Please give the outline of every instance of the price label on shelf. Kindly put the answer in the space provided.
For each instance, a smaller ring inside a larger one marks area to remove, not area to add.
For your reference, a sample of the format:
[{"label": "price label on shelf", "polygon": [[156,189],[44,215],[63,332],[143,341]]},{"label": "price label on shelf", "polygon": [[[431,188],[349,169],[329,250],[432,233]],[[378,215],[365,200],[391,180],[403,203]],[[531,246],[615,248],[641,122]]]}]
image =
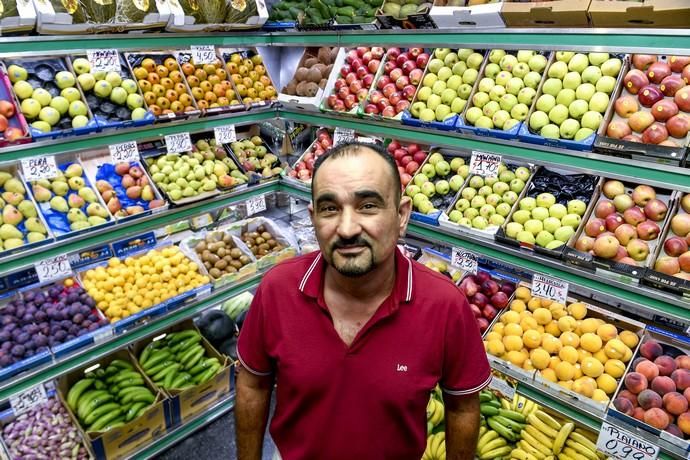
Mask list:
[{"label": "price label on shelf", "polygon": [[470,174],[479,175],[483,177],[497,177],[499,167],[502,161],[502,156],[500,155],[485,153],[484,152],[472,151],[470,163]]},{"label": "price label on shelf", "polygon": [[87,50],[87,59],[91,65],[91,72],[120,72],[121,68],[118,52],[116,49],[103,49],[101,50]]},{"label": "price label on shelf", "polygon": [[10,396],[10,405],[15,415],[19,415],[30,410],[34,407],[44,403],[47,401],[47,396],[43,384],[39,384],[15,395]]},{"label": "price label on shelf", "polygon": [[498,392],[506,399],[511,400],[514,398],[516,391],[514,386],[510,384],[506,381],[494,375],[488,386],[493,390]]},{"label": "price label on shelf", "polygon": [[352,129],[348,129],[344,128],[336,127],[334,132],[333,143],[334,146],[345,143],[352,142],[356,139],[355,131]]},{"label": "price label on shelf", "polygon": [[227,144],[237,141],[236,132],[234,125],[226,125],[214,128],[214,134],[217,144]]},{"label": "price label on shelf", "polygon": [[40,282],[47,282],[64,278],[71,275],[72,269],[69,260],[68,255],[64,254],[55,257],[43,260],[35,264],[34,266]]},{"label": "price label on shelf", "polygon": [[251,215],[267,210],[264,194],[259,196],[250,198],[245,202],[247,211],[247,216],[251,216]]},{"label": "price label on shelf", "polygon": [[138,161],[139,155],[137,144],[135,141],[131,141],[123,143],[111,145],[109,147],[111,159],[112,163],[122,163],[120,162],[128,163],[132,161]]},{"label": "price label on shelf", "polygon": [[642,439],[625,430],[612,425],[603,421],[596,445],[598,450],[617,459],[624,460],[655,460],[659,454],[659,447],[653,443]]},{"label": "price label on shelf", "polygon": [[202,45],[198,46],[191,46],[191,51],[194,64],[197,65],[211,64],[215,63],[217,59],[214,46],[210,45]]},{"label": "price label on shelf", "polygon": [[452,265],[467,273],[476,274],[478,269],[478,260],[477,255],[473,253],[459,248],[453,247],[451,255],[451,265]]},{"label": "price label on shelf", "polygon": [[55,158],[52,156],[45,156],[41,157],[31,158],[21,160],[22,170],[26,180],[30,182],[42,179],[51,179],[57,177],[58,173],[58,169],[56,165]]},{"label": "price label on shelf", "polygon": [[189,132],[184,132],[165,136],[165,141],[167,152],[170,154],[188,152],[192,150],[192,144]]},{"label": "price label on shelf", "polygon": [[538,274],[533,275],[531,292],[532,296],[536,296],[549,299],[564,305],[566,304],[569,284],[563,281]]}]

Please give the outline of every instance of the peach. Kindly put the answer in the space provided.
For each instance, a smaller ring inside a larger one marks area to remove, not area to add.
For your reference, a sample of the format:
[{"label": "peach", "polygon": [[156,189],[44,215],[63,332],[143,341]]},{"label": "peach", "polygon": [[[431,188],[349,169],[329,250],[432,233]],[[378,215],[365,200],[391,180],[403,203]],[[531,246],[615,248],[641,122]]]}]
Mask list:
[{"label": "peach", "polygon": [[650,340],[641,345],[640,350],[640,354],[644,357],[653,362],[655,359],[663,354],[663,350],[660,344],[654,340]]},{"label": "peach", "polygon": [[646,377],[648,381],[651,381],[659,375],[659,369],[656,364],[646,359],[638,363],[634,368],[635,372],[640,373]]},{"label": "peach", "polygon": [[649,361],[645,358],[640,356],[641,357],[637,357],[632,363],[632,369],[635,369],[639,363],[645,361]]},{"label": "peach", "polygon": [[628,390],[623,390],[618,394],[618,398],[623,398],[627,399],[631,402],[633,406],[637,407],[639,405],[638,400],[638,396]]},{"label": "peach", "polygon": [[645,376],[640,373],[636,372],[631,372],[626,376],[624,381],[626,389],[635,394],[639,394],[643,390],[647,389],[648,385],[648,382]]},{"label": "peach", "polygon": [[652,408],[662,408],[663,404],[662,398],[655,392],[649,389],[647,389],[640,392],[638,396],[638,400],[639,404],[644,410],[648,410]]},{"label": "peach", "polygon": [[670,421],[668,415],[661,409],[657,408],[653,408],[645,412],[644,418],[644,422],[658,429],[663,430],[669,425]]},{"label": "peach", "polygon": [[674,381],[670,377],[664,376],[660,376],[651,381],[651,389],[655,391],[662,396],[668,393],[676,391],[676,387]]},{"label": "peach", "polygon": [[670,376],[676,368],[676,364],[675,360],[671,357],[666,355],[662,355],[654,360],[654,364],[656,364],[659,369],[659,375],[664,376]]},{"label": "peach", "polygon": [[678,437],[683,438],[683,434],[681,430],[679,429],[677,425],[673,424],[669,424],[665,430],[666,431]]},{"label": "peach", "polygon": [[677,416],[687,411],[688,409],[688,402],[685,397],[681,394],[677,392],[671,392],[663,395],[663,405],[665,410],[672,415]]},{"label": "peach", "polygon": [[690,435],[690,412],[686,412],[678,416],[677,420],[677,424],[679,428],[684,434],[689,435]]},{"label": "peach", "polygon": [[689,403],[690,405],[690,388],[686,388],[683,393],[684,397],[685,396]]},{"label": "peach", "polygon": [[677,368],[687,369],[690,370],[690,356],[686,355],[680,355],[675,358],[676,362]]},{"label": "peach", "polygon": [[670,375],[675,384],[678,391],[683,391],[690,387],[690,370],[686,369],[677,369]]},{"label": "peach", "polygon": [[628,399],[622,398],[616,398],[613,402],[615,408],[619,411],[627,415],[632,415],[634,410],[632,403]]},{"label": "peach", "polygon": [[645,410],[643,408],[639,407],[635,407],[633,410],[632,416],[636,419],[642,421],[644,421]]}]

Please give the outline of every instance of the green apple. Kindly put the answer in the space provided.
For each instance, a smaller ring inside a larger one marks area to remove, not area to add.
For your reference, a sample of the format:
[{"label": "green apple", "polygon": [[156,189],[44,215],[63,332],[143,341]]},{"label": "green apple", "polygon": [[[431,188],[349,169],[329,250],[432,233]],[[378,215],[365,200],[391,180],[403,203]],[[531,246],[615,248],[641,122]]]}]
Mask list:
[{"label": "green apple", "polygon": [[[425,176],[425,178],[431,179],[435,177],[436,173],[435,167],[433,164],[427,163],[423,165],[421,169],[421,173]],[[426,181],[425,181],[421,184],[417,184],[421,186],[424,183],[428,182]]]},{"label": "green apple", "polygon": [[122,78],[118,72],[108,72],[106,75],[105,79],[113,88],[118,87],[120,86],[122,82]]},{"label": "green apple", "polygon": [[611,58],[606,61],[601,65],[601,69],[603,76],[612,77],[616,77],[620,71],[622,64],[621,60],[617,58]]},{"label": "green apple", "polygon": [[549,118],[547,114],[543,111],[538,110],[532,113],[529,120],[529,125],[530,129],[537,132],[541,130],[545,126],[549,123]]},{"label": "green apple", "polygon": [[38,88],[33,91],[31,98],[35,100],[40,103],[42,107],[50,106],[49,105],[52,98],[51,94],[46,90],[42,88]]},{"label": "green apple", "polygon": [[480,53],[474,52],[467,56],[466,60],[468,67],[475,70],[479,70],[481,66],[484,61],[484,57]]},{"label": "green apple", "polygon": [[543,230],[538,233],[535,238],[536,244],[542,247],[545,247],[554,240],[554,235],[547,231]]},{"label": "green apple", "polygon": [[503,203],[499,203],[496,207],[496,213],[504,217],[507,217],[511,210],[511,205],[505,202],[501,202]]},{"label": "green apple", "polygon": [[30,125],[34,128],[44,133],[48,133],[52,130],[51,126],[47,123],[43,121],[37,120],[39,121],[35,121]]},{"label": "green apple", "polygon": [[444,180],[439,180],[435,185],[436,194],[445,195],[449,192],[450,188],[448,181]]},{"label": "green apple", "polygon": [[530,87],[526,87],[521,89],[517,95],[517,99],[519,103],[524,104],[530,106],[533,100],[536,95],[536,90]]},{"label": "green apple", "polygon": [[489,129],[493,129],[494,127],[493,122],[491,118],[487,116],[481,116],[477,121],[475,125],[479,128]]},{"label": "green apple", "polygon": [[79,84],[84,91],[90,91],[94,88],[96,81],[93,75],[89,73],[83,73],[78,75],[77,80]]},{"label": "green apple", "polygon": [[474,106],[475,107],[470,107],[467,111],[465,115],[466,121],[471,124],[474,125],[479,118],[483,115],[481,108]]},{"label": "green apple", "polygon": [[503,71],[506,71],[511,72],[513,68],[518,62],[517,57],[509,54],[507,54],[500,60],[499,65]]},{"label": "green apple", "polygon": [[425,122],[430,122],[435,120],[435,111],[429,108],[423,108],[425,109],[421,110],[419,118],[421,120]]},{"label": "green apple", "polygon": [[495,85],[495,83],[493,79],[485,77],[481,79],[478,85],[478,91],[480,91],[488,93]]},{"label": "green apple", "polygon": [[562,84],[563,84],[563,88],[575,90],[582,82],[581,75],[577,72],[568,72],[563,79]]},{"label": "green apple", "polygon": [[549,94],[543,94],[537,99],[536,106],[536,110],[547,113],[556,106],[556,99],[553,95]]},{"label": "green apple", "polygon": [[468,68],[465,62],[461,61],[459,61],[453,65],[452,69],[451,69],[454,75],[460,77],[462,77],[464,73],[467,69]]},{"label": "green apple", "polygon": [[553,107],[549,113],[549,119],[553,124],[559,125],[568,118],[569,112],[567,107],[563,105],[558,104]]},{"label": "green apple", "polygon": [[78,58],[72,61],[72,65],[77,75],[88,74],[91,70],[91,64],[87,59],[83,58]]},{"label": "green apple", "polygon": [[531,216],[530,211],[521,209],[516,211],[513,214],[512,220],[520,224],[523,224],[529,220]]},{"label": "green apple", "polygon": [[461,157],[455,157],[451,159],[450,165],[452,170],[458,172],[459,168],[464,165],[465,165],[465,160]]},{"label": "green apple", "polygon": [[492,122],[496,128],[502,129],[506,129],[505,126],[507,122],[511,119],[511,115],[508,111],[504,110],[500,110],[493,114]]},{"label": "green apple", "polygon": [[550,78],[555,78],[561,80],[564,78],[568,71],[568,64],[562,61],[558,61],[551,64],[547,72],[547,76]]},{"label": "green apple", "polygon": [[512,71],[512,74],[516,77],[521,79],[525,77],[530,71],[530,70],[529,66],[525,63],[521,62],[518,62],[514,67]]},{"label": "green apple", "polygon": [[530,176],[530,172],[528,168],[523,166],[519,167],[515,170],[515,177],[523,181],[523,185],[528,180]]},{"label": "green apple", "polygon": [[533,234],[528,231],[524,230],[519,232],[516,236],[517,240],[522,243],[533,244],[535,243],[535,239]]},{"label": "green apple", "polygon": [[609,103],[609,97],[606,93],[600,92],[595,92],[592,96],[589,102],[589,109],[597,112],[604,113]]},{"label": "green apple", "polygon": [[[440,69],[445,66],[444,65],[443,60],[439,58],[434,58],[429,61],[428,66],[429,72],[432,72],[433,74],[437,74]],[[427,76],[429,75],[431,74],[427,74]],[[436,75],[433,76],[436,77]]]},{"label": "green apple", "polygon": [[514,78],[510,78],[506,85],[506,92],[516,96],[519,92],[525,86],[522,79],[517,77],[512,77]]},{"label": "green apple", "polygon": [[507,237],[515,239],[520,232],[524,231],[524,228],[522,224],[515,222],[509,222],[506,226],[505,232]]},{"label": "green apple", "polygon": [[490,51],[489,56],[489,60],[490,62],[498,65],[506,54],[506,51],[499,49],[495,49]]},{"label": "green apple", "polygon": [[481,230],[486,229],[488,226],[488,222],[486,218],[482,216],[477,216],[472,219],[472,227]]},{"label": "green apple", "polygon": [[564,243],[555,239],[545,246],[545,248],[550,250],[554,250],[564,245]]},{"label": "green apple", "polygon": [[555,203],[549,207],[549,216],[554,217],[560,220],[561,219],[568,213],[566,206],[563,205],[559,203]]},{"label": "green apple", "polygon": [[144,108],[140,107],[139,107],[132,110],[131,119],[134,120],[138,120],[142,119],[146,117],[148,112]]},{"label": "green apple", "polygon": [[568,108],[569,113],[570,117],[575,119],[579,119],[587,112],[589,108],[589,104],[583,100],[578,99],[573,101]]},{"label": "green apple", "polygon": [[582,99],[589,102],[592,97],[596,91],[595,86],[590,83],[582,83],[576,90],[576,99]]},{"label": "green apple", "polygon": [[487,219],[496,213],[496,211],[495,207],[489,204],[484,204],[486,205],[481,206],[479,210],[481,216],[486,218]]},{"label": "green apple", "polygon": [[582,115],[581,122],[582,127],[587,128],[593,131],[597,130],[603,120],[603,116],[599,112],[595,111],[587,111]]},{"label": "green apple", "polygon": [[506,95],[502,96],[499,102],[500,108],[506,111],[510,111],[518,102],[516,95],[510,94],[504,94]]},{"label": "green apple", "polygon": [[472,102],[475,107],[482,108],[488,103],[492,100],[491,99],[487,93],[480,92],[476,92],[472,97]]},{"label": "green apple", "polygon": [[448,67],[442,67],[439,71],[437,75],[438,79],[445,82],[446,81],[452,76],[453,76],[452,70]]},{"label": "green apple", "polygon": [[499,85],[495,85],[489,92],[489,99],[498,102],[502,96],[504,96],[506,93],[505,87]]},{"label": "green apple", "polygon": [[500,111],[500,104],[494,101],[490,101],[486,104],[485,104],[482,110],[484,115],[487,117],[492,117],[499,109]]},{"label": "green apple", "polygon": [[460,85],[460,86],[457,90],[457,92],[458,96],[465,100],[468,100],[471,93],[472,93],[473,87],[467,84],[464,83]]},{"label": "green apple", "polygon": [[68,110],[69,116],[73,118],[79,115],[86,116],[88,112],[86,105],[82,101],[78,100],[70,103],[69,109]]},{"label": "green apple", "polygon": [[567,64],[571,59],[575,53],[574,52],[566,51],[558,51],[556,54],[556,60]]},{"label": "green apple", "polygon": [[514,192],[518,194],[524,189],[525,183],[522,179],[518,178],[512,180],[509,185],[512,192]]},{"label": "green apple", "polygon": [[490,215],[489,219],[489,224],[492,226],[498,226],[502,225],[505,221],[505,217],[497,213]]},{"label": "green apple", "polygon": [[412,198],[416,195],[420,193],[421,193],[421,188],[418,186],[414,184],[410,184],[406,187],[405,194],[408,196]]},{"label": "green apple", "polygon": [[576,133],[574,137],[575,142],[576,141],[582,141],[588,138],[594,134],[594,130],[587,128],[580,128]]},{"label": "green apple", "polygon": [[459,198],[461,199],[458,199],[454,207],[460,212],[463,212],[471,207],[470,201],[468,199],[464,198]]},{"label": "green apple", "polygon": [[462,190],[461,195],[464,199],[470,200],[476,196],[477,194],[477,189],[470,186]]},{"label": "green apple", "polygon": [[54,108],[49,106],[46,106],[41,109],[38,116],[40,120],[45,122],[52,126],[56,125],[60,119],[60,112]]},{"label": "green apple", "polygon": [[427,201],[429,200],[427,196],[426,195],[422,193],[417,193],[412,199],[414,207],[419,208],[422,202]]},{"label": "green apple", "polygon": [[450,188],[455,192],[457,192],[462,186],[464,182],[464,179],[459,175],[453,175],[449,181]]},{"label": "green apple", "polygon": [[495,79],[495,78],[501,70],[499,65],[494,63],[488,63],[485,68],[484,73],[488,78],[490,78]]},{"label": "green apple", "polygon": [[559,228],[561,227],[561,220],[555,217],[547,217],[543,222],[545,232],[546,231],[553,233]]},{"label": "green apple", "polygon": [[[510,114],[511,117],[519,121],[524,121],[527,117],[529,111],[529,107],[522,103],[517,104],[511,109]],[[504,129],[508,129],[504,125]]]},{"label": "green apple", "polygon": [[451,169],[450,164],[446,161],[445,160],[441,160],[434,165],[437,175],[445,177],[446,176],[450,173]]},{"label": "green apple", "polygon": [[536,220],[543,221],[547,218],[549,217],[549,212],[547,208],[539,206],[536,206],[531,212],[531,217]]},{"label": "green apple", "polygon": [[428,100],[432,93],[431,87],[426,85],[419,89],[419,90],[417,94],[417,99],[418,101],[422,101],[424,102]]},{"label": "green apple", "polygon": [[430,214],[435,212],[436,211],[431,202],[427,200],[420,203],[419,209],[421,213],[426,214]]},{"label": "green apple", "polygon": [[65,98],[61,96],[56,96],[50,101],[50,106],[58,111],[60,115],[64,115],[68,112],[69,106],[69,101]]},{"label": "green apple", "polygon": [[610,76],[602,76],[595,85],[596,91],[605,93],[610,95],[615,87],[616,79]]},{"label": "green apple", "polygon": [[20,106],[22,114],[27,118],[32,119],[36,118],[39,114],[42,107],[39,102],[32,98],[27,98],[22,101]]},{"label": "green apple", "polygon": [[476,195],[471,201],[471,207],[476,209],[480,208],[486,204],[485,198],[484,197],[480,195]]},{"label": "green apple", "polygon": [[554,233],[554,235],[555,239],[564,243],[566,243],[574,233],[574,231],[573,227],[569,226],[564,226],[560,228]]},{"label": "green apple", "polygon": [[451,89],[457,91],[459,87],[463,84],[461,76],[456,75],[452,75],[446,82],[446,85],[447,89]]},{"label": "green apple", "polygon": [[72,119],[72,127],[75,128],[79,128],[83,127],[87,125],[89,121],[87,117],[83,115],[78,115]]},{"label": "green apple", "polygon": [[121,84],[120,86],[127,91],[128,94],[132,94],[137,93],[137,85],[135,81],[131,79],[124,79]]},{"label": "green apple", "polygon": [[477,69],[469,68],[463,73],[462,77],[463,83],[471,85],[473,85],[478,77],[478,73]]},{"label": "green apple", "polygon": [[561,80],[557,78],[548,78],[544,83],[542,87],[542,93],[551,95],[555,98],[558,94],[563,88],[563,85]]},{"label": "green apple", "polygon": [[536,198],[536,205],[539,207],[548,208],[556,203],[556,199],[554,195],[550,193],[540,193]]},{"label": "green apple", "polygon": [[458,223],[462,217],[462,212],[461,212],[457,210],[454,210],[449,213],[449,220],[452,222]]},{"label": "green apple", "polygon": [[425,182],[421,187],[421,192],[429,198],[435,196],[436,192],[435,185],[431,182]]},{"label": "green apple", "polygon": [[531,233],[535,236],[540,232],[543,230],[543,225],[542,221],[535,219],[529,219],[523,224],[524,226],[525,231],[527,231]]},{"label": "green apple", "polygon": [[447,88],[442,91],[440,95],[441,97],[441,102],[449,106],[452,102],[457,96],[457,95],[456,91],[452,89]]},{"label": "green apple", "polygon": [[574,214],[580,216],[584,215],[586,208],[586,204],[581,200],[578,199],[574,200],[570,200],[567,204],[567,214]]},{"label": "green apple", "polygon": [[512,206],[517,200],[518,196],[517,192],[513,191],[514,190],[509,190],[502,195],[502,201]]},{"label": "green apple", "polygon": [[560,91],[556,97],[556,103],[561,104],[566,106],[570,106],[576,99],[576,95],[575,90],[571,89],[564,89]]},{"label": "green apple", "polygon": [[576,53],[570,60],[568,63],[568,70],[577,72],[582,73],[586,69],[589,64],[589,60],[586,55],[580,53]]},{"label": "green apple", "polygon": [[561,224],[566,227],[577,228],[581,220],[581,216],[577,214],[573,213],[569,213],[561,219]]},{"label": "green apple", "polygon": [[540,73],[534,72],[529,72],[523,79],[524,82],[526,87],[529,87],[536,90],[540,83],[542,79],[542,75]]},{"label": "green apple", "polygon": [[472,220],[473,219],[479,215],[479,213],[478,209],[471,207],[470,207],[463,212],[463,216],[468,219]]},{"label": "green apple", "polygon": [[517,58],[518,62],[523,63],[527,63],[534,56],[535,56],[536,52],[532,50],[519,50],[517,53]]},{"label": "green apple", "polygon": [[30,83],[23,80],[18,80],[13,86],[13,90],[20,100],[23,100],[31,97],[34,90]]},{"label": "green apple", "polygon": [[55,82],[59,89],[63,89],[69,87],[74,87],[76,83],[76,79],[72,73],[68,71],[61,71],[56,74],[54,78]]},{"label": "green apple", "polygon": [[22,67],[17,65],[10,65],[7,69],[7,73],[11,83],[15,84],[19,81],[24,81],[28,78],[28,74],[26,70]]},{"label": "green apple", "polygon": [[601,77],[602,77],[602,73],[600,68],[596,66],[588,66],[582,73],[582,81],[588,83],[592,84],[596,84]]},{"label": "green apple", "polygon": [[120,105],[125,105],[128,97],[128,94],[126,90],[118,86],[114,88],[110,94],[110,100],[114,103]]},{"label": "green apple", "polygon": [[530,69],[535,72],[542,72],[544,68],[545,68],[547,64],[547,60],[545,56],[539,54],[535,54],[529,59],[528,64]]},{"label": "green apple", "polygon": [[601,66],[605,61],[609,59],[609,54],[604,52],[592,52],[588,54],[588,56],[589,62],[593,65],[597,66]]},{"label": "green apple", "polygon": [[441,104],[441,99],[440,95],[436,94],[432,94],[429,98],[426,103],[428,108],[432,110],[435,110],[437,106]]},{"label": "green apple", "polygon": [[109,96],[112,91],[113,87],[108,81],[104,80],[99,80],[96,84],[94,88],[94,92],[98,97],[103,98],[109,97]]},{"label": "green apple", "polygon": [[571,118],[567,118],[561,125],[559,130],[561,138],[569,139],[573,139],[576,133],[580,128],[580,123],[576,120]]},{"label": "green apple", "polygon": [[423,102],[418,101],[413,103],[410,107],[410,112],[413,117],[418,118],[419,118],[421,111],[426,108],[426,104]]},{"label": "green apple", "polygon": [[450,108],[451,108],[451,112],[458,114],[462,113],[468,101],[459,97],[457,97],[452,100]]},{"label": "green apple", "polygon": [[452,52],[449,48],[437,48],[434,52],[434,58],[438,59],[442,61],[448,53]]},{"label": "green apple", "polygon": [[70,88],[66,88],[62,90],[60,95],[65,98],[71,103],[71,102],[78,101],[81,99],[81,95],[78,89],[72,87]]},{"label": "green apple", "polygon": [[550,123],[540,129],[540,134],[542,137],[554,139],[558,139],[560,136],[560,131],[559,126],[558,126],[554,124]]}]

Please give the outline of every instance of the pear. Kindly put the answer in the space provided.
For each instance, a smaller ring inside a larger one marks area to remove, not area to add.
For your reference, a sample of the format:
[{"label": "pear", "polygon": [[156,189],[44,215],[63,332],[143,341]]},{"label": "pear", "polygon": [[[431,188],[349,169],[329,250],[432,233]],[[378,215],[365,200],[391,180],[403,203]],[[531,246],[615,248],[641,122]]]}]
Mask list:
[{"label": "pear", "polygon": [[71,189],[76,191],[84,187],[85,183],[84,179],[80,176],[75,176],[77,177],[70,177],[68,181],[69,186]]},{"label": "pear", "polygon": [[6,203],[0,196],[0,208],[5,208],[3,207],[7,204]]},{"label": "pear", "polygon": [[19,224],[23,219],[23,216],[16,207],[10,204],[5,206],[2,213],[2,219],[5,224],[9,224],[15,226]]},{"label": "pear", "polygon": [[41,202],[48,202],[52,198],[52,194],[50,190],[36,183],[33,187],[33,191],[36,201]]},{"label": "pear", "polygon": [[5,240],[16,238],[21,240],[23,237],[22,233],[13,225],[5,223],[5,224],[0,225],[0,239]]},{"label": "pear", "polygon": [[190,197],[196,195],[196,191],[191,187],[187,186],[182,192],[182,195],[185,197]]},{"label": "pear", "polygon": [[76,208],[71,208],[67,213],[67,218],[69,222],[73,223],[79,221],[86,221],[87,219],[86,215],[81,210]]},{"label": "pear", "polygon": [[221,176],[228,173],[228,169],[226,165],[224,163],[220,162],[216,162],[214,165],[213,173],[217,176]]},{"label": "pear", "polygon": [[37,217],[37,211],[34,205],[31,201],[27,200],[22,200],[17,207],[17,208],[24,218]]},{"label": "pear", "polygon": [[121,209],[121,204],[118,198],[117,197],[113,197],[108,201],[107,206],[108,210],[112,213],[114,214]]},{"label": "pear", "polygon": [[67,178],[80,177],[83,175],[83,171],[82,166],[76,163],[72,163],[74,164],[69,165],[65,171],[64,173]]},{"label": "pear", "polygon": [[34,182],[32,185],[39,185],[49,190],[52,190],[52,185],[49,179],[41,179],[39,180]]},{"label": "pear", "polygon": [[50,205],[53,210],[64,213],[67,213],[69,209],[67,201],[61,196],[54,196],[50,201]]},{"label": "pear", "polygon": [[88,206],[86,211],[88,216],[97,216],[106,219],[108,216],[108,212],[103,206],[98,203],[93,203]]},{"label": "pear", "polygon": [[95,192],[91,189],[87,187],[83,187],[79,189],[78,194],[81,198],[87,202],[92,203],[96,202],[97,198]]},{"label": "pear", "polygon": [[24,195],[19,193],[6,191],[2,193],[2,197],[6,203],[16,206],[24,199]]},{"label": "pear", "polygon": [[4,183],[4,187],[6,191],[13,192],[18,194],[22,194],[22,195],[26,193],[25,187],[19,179],[14,178],[10,178]]},{"label": "pear", "polygon": [[36,232],[29,232],[26,237],[29,243],[32,243],[45,240],[46,236],[42,233]]},{"label": "pear", "polygon": [[25,228],[30,232],[36,233],[47,234],[46,228],[43,224],[38,218],[34,217],[29,217],[25,222]]},{"label": "pear", "polygon": [[90,225],[92,226],[96,226],[107,222],[108,221],[104,218],[99,216],[89,216],[87,220]]},{"label": "pear", "polygon": [[56,195],[60,196],[64,196],[68,193],[69,189],[69,187],[66,182],[60,181],[54,181],[52,184],[52,190]]},{"label": "pear", "polygon": [[12,178],[12,175],[9,173],[5,171],[0,171],[0,187],[4,185],[5,182],[11,178]]},{"label": "pear", "polygon": [[150,201],[154,199],[154,194],[152,189],[150,185],[147,185],[143,187],[141,194],[141,198],[146,201]]},{"label": "pear", "polygon": [[68,204],[70,208],[80,208],[84,206],[85,205],[85,201],[82,197],[77,194],[71,194],[68,199]]},{"label": "pear", "polygon": [[24,242],[22,238],[9,238],[4,241],[4,250],[8,250],[20,247],[24,245]]}]

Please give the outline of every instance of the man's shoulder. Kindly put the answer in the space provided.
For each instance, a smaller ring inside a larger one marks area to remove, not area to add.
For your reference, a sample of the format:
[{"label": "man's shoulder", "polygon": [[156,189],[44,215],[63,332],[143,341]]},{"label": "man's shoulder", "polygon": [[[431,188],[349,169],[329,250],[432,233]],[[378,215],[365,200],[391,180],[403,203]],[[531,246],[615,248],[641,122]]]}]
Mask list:
[{"label": "man's shoulder", "polygon": [[320,251],[316,251],[298,256],[282,261],[268,271],[262,278],[262,284],[268,284],[279,283],[283,286],[293,280],[297,280],[295,286],[296,288],[299,284],[299,280],[301,280],[314,262],[316,258],[320,255]]}]

